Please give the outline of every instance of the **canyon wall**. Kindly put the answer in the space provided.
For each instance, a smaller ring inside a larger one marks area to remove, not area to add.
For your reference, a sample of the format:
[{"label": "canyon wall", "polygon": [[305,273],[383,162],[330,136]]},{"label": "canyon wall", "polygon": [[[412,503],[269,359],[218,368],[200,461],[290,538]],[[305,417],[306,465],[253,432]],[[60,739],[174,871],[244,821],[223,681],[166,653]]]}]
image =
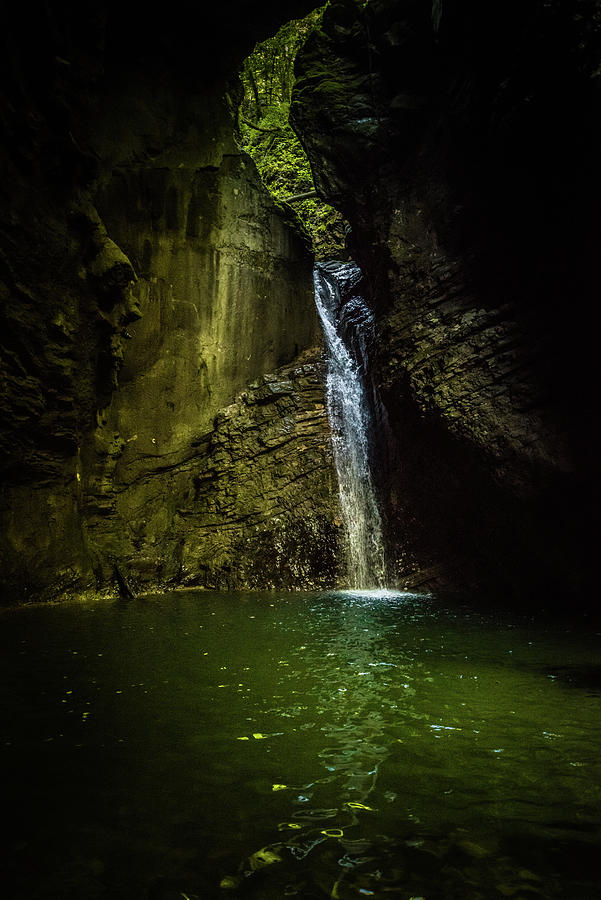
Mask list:
[{"label": "canyon wall", "polygon": [[380,400],[381,422],[379,448],[382,496],[399,582],[449,587],[482,586],[510,596],[583,594],[592,584],[596,536],[595,489],[598,471],[598,430],[594,415],[596,336],[590,322],[597,303],[601,148],[599,7],[597,3],[529,2],[477,3],[334,0],[298,58],[292,118],[311,161],[319,194],[342,211],[351,224],[350,248],[364,269],[377,317],[377,348],[373,375]]},{"label": "canyon wall", "polygon": [[[161,18],[140,4],[104,1],[71,8],[50,2],[37,9],[4,5],[1,26],[0,274],[1,390],[0,582],[5,600],[47,599],[85,591],[184,583],[212,587],[333,585],[339,581],[343,546],[323,389],[323,367],[312,294],[310,249],[291,212],[275,206],[233,138],[238,87],[233,74],[255,41],[272,34],[284,19],[308,12],[310,3],[255,4],[251,19],[243,2],[200,10],[178,2]],[[312,162],[318,192],[350,222],[349,250],[361,265],[377,324],[373,378],[378,434],[376,466],[395,579],[401,584],[451,588],[482,587],[521,598],[585,593],[593,581],[598,461],[594,311],[598,302],[599,207],[601,198],[600,21],[598,0],[496,1],[333,0],[298,61],[293,120]]]},{"label": "canyon wall", "polygon": [[[98,3],[76,11],[48,3],[36,21],[18,9],[4,11],[2,197],[2,477],[0,523],[0,577],[5,600],[46,599],[126,584],[134,589],[181,582],[216,587],[322,584],[336,578],[339,533],[319,349],[293,363],[320,340],[312,292],[312,253],[297,220],[268,196],[251,160],[239,151],[234,139],[237,92],[236,68],[256,40],[275,31],[281,22],[271,10],[259,9],[249,24],[232,9],[193,12],[185,5],[164,22],[135,4]],[[289,12],[305,13],[309,5],[298,3]],[[224,434],[231,432],[231,446],[224,449]]]}]

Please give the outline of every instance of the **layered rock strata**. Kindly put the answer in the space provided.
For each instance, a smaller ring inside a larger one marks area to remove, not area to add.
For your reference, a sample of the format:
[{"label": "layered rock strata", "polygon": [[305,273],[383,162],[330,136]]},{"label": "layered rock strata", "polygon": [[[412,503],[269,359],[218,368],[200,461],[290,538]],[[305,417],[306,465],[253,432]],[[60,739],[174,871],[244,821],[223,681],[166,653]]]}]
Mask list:
[{"label": "layered rock strata", "polygon": [[377,357],[373,373],[382,406],[382,494],[402,581],[457,586],[480,585],[523,596],[537,590],[581,591],[591,584],[595,525],[593,494],[597,476],[598,430],[589,415],[594,405],[594,341],[587,325],[598,293],[594,247],[598,245],[601,186],[597,161],[601,149],[598,3],[559,3],[473,3],[334,0],[299,57],[292,118],[311,159],[319,194],[341,210],[352,225],[352,252],[363,266],[377,316]]},{"label": "layered rock strata", "polygon": [[[183,533],[192,534],[193,516],[174,538],[174,510],[194,501],[194,490],[172,497],[164,473],[199,455],[215,416],[249,382],[290,362],[317,340],[317,324],[312,295],[312,256],[297,223],[268,196],[251,161],[239,152],[234,139],[237,67],[254,42],[281,24],[283,12],[258,9],[251,23],[237,26],[236,10],[183,10],[166,20],[132,4],[93,3],[67,13],[61,4],[48,3],[35,19],[23,8],[3,9],[1,194],[0,249],[2,416],[1,428],[0,583],[6,600],[41,599],[115,586],[115,563],[135,582],[155,583],[183,572]],[[187,577],[194,579],[193,560],[203,558],[202,571],[222,571],[198,539],[187,556]],[[282,567],[264,558],[264,584],[283,583]],[[209,575],[206,584],[244,583],[242,576]],[[299,495],[294,504],[302,533],[307,512]],[[300,2],[289,11],[304,14],[308,4]]]},{"label": "layered rock strata", "polygon": [[159,449],[144,458],[143,467],[136,456],[129,465],[116,465],[106,486],[101,489],[97,498],[91,496],[87,519],[88,531],[95,545],[104,549],[104,564],[115,564],[133,591],[178,584],[223,589],[254,588],[306,588],[335,585],[342,575],[339,562],[344,550],[324,393],[324,364],[319,350],[305,353],[297,362],[251,382],[229,405],[218,411],[211,428],[192,437],[180,451],[161,453]]}]

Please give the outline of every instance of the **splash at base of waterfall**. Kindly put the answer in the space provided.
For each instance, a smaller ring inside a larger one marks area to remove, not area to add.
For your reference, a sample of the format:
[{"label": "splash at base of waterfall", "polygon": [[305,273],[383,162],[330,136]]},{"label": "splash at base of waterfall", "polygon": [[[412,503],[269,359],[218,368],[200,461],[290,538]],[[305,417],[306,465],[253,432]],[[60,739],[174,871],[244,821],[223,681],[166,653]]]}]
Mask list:
[{"label": "splash at base of waterfall", "polygon": [[381,520],[370,467],[370,437],[373,429],[365,382],[367,366],[367,350],[373,326],[373,317],[364,300],[354,290],[342,302],[341,283],[352,288],[360,279],[360,271],[354,263],[323,263],[316,266],[314,276],[316,305],[323,327],[328,353],[327,396],[336,470],[338,477],[342,517],[348,538],[348,576],[351,587],[357,589],[385,587],[386,569]]}]

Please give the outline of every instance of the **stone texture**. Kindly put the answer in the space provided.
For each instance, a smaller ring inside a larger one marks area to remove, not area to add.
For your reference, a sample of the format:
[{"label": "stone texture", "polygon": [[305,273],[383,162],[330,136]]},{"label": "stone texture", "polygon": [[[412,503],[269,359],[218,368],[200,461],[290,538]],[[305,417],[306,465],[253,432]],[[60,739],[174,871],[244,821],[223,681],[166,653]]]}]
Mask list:
[{"label": "stone texture", "polygon": [[334,0],[298,60],[293,118],[313,164],[318,190],[352,222],[352,250],[364,269],[377,313],[377,355],[373,372],[382,405],[380,486],[402,582],[454,586],[477,585],[523,596],[533,590],[582,591],[592,584],[595,535],[594,490],[597,483],[598,431],[590,416],[595,404],[595,331],[590,328],[598,292],[595,247],[600,238],[597,211],[601,197],[598,157],[601,149],[598,64],[600,57],[599,3],[493,3],[435,3]]},{"label": "stone texture", "polygon": [[344,552],[344,536],[340,525],[337,488],[324,395],[324,364],[320,351],[308,351],[294,363],[254,380],[227,406],[218,411],[211,430],[198,434],[177,454],[156,454],[131,478],[132,466],[114,469],[107,485],[100,490],[94,513],[89,509],[87,522],[92,541],[106,549],[115,535],[120,535],[114,549],[121,571],[135,590],[167,584],[182,584],[221,589],[252,588],[306,588],[336,585],[341,577],[340,562]]},{"label": "stone texture", "polygon": [[116,170],[109,186],[98,199],[105,223],[132,260],[139,275],[136,288],[142,319],[127,331],[131,336],[110,417],[110,426],[121,432],[127,443],[122,464],[143,468],[146,455],[168,454],[181,449],[192,436],[209,427],[217,410],[228,402],[253,374],[271,371],[319,339],[312,290],[312,261],[309,248],[263,189],[252,160],[237,153],[227,153],[216,166]]},{"label": "stone texture", "polygon": [[[276,371],[314,342],[314,317],[309,312],[309,257],[281,213],[272,207],[231,136],[237,88],[231,74],[255,41],[273,32],[284,17],[308,11],[310,4],[256,4],[249,19],[243,4],[177,5],[159,17],[140,4],[90,3],[69,9],[51,0],[32,12],[25,3],[2,10],[0,191],[1,445],[0,582],[13,600],[112,585],[114,561],[139,585],[182,579],[215,585],[299,583],[300,573],[317,585],[319,568],[336,579],[337,516],[322,418],[314,436],[318,465],[299,453],[303,477],[295,482],[293,461],[275,457],[304,443],[301,415],[311,415],[311,388],[273,395],[267,385],[299,379]],[[595,308],[598,302],[597,253],[600,227],[599,4],[594,0],[423,3],[419,0],[333,0],[300,61],[294,116],[312,160],[318,188],[353,223],[352,250],[363,267],[379,323],[373,376],[380,396],[380,489],[400,582],[450,586],[482,585],[520,594],[551,588],[583,590],[592,583],[596,545],[594,490],[598,471]],[[277,378],[248,390],[263,400],[239,401],[213,432],[213,416],[266,371]],[[258,474],[255,482],[234,493],[236,462],[220,442],[227,434],[244,470]],[[259,453],[255,439],[278,440],[294,418],[294,441]],[[300,500],[303,478],[319,500],[315,519]],[[285,505],[271,511],[286,527],[278,532],[268,514],[281,477]],[[217,498],[228,528],[215,529]]]},{"label": "stone texture", "polygon": [[[37,18],[18,6],[3,10],[2,92],[0,109],[4,139],[0,154],[0,273],[3,413],[1,425],[0,585],[6,600],[48,599],[70,592],[114,586],[114,564],[133,559],[133,528],[137,529],[135,580],[156,580],[159,563],[170,555],[163,548],[175,511],[161,476],[191,456],[192,441],[211,431],[214,416],[249,381],[290,361],[316,341],[316,318],[312,301],[311,256],[297,223],[268,197],[250,160],[240,155],[234,139],[233,113],[237,97],[236,68],[255,41],[276,30],[288,11],[257,7],[249,24],[233,4],[213,9],[173,8],[168,16],[156,16],[140,5],[96,2],[69,11],[52,2],[43,5]],[[307,3],[290,4],[290,13],[306,13]],[[146,541],[145,519],[153,542]]]}]

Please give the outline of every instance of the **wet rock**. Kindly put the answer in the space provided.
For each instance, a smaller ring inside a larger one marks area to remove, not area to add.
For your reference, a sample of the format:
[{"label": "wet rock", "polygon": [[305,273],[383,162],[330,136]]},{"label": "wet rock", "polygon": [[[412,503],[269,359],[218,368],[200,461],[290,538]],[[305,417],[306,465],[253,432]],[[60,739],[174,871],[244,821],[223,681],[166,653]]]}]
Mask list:
[{"label": "wet rock", "polygon": [[[578,592],[593,584],[595,514],[586,487],[596,481],[597,440],[584,425],[594,404],[594,341],[587,326],[596,303],[597,281],[594,241],[599,241],[598,210],[601,188],[597,159],[601,150],[598,79],[599,35],[577,11],[560,1],[495,4],[493,34],[472,2],[458,9],[392,0],[373,0],[367,5],[335,0],[299,55],[292,115],[311,160],[319,193],[340,209],[352,226],[352,252],[364,269],[376,315],[375,381],[383,409],[380,446],[382,482],[389,532],[396,536],[399,579],[438,569],[435,586],[483,585],[522,595],[529,590]],[[562,138],[555,139],[562,109]]]},{"label": "wet rock", "polygon": [[[226,416],[217,415],[207,454],[185,464],[186,483],[194,482],[194,496],[187,506],[180,504],[171,535],[181,535],[183,546],[181,561],[183,583],[214,587],[306,587],[334,584],[340,579],[345,537],[335,523],[339,515],[337,487],[324,394],[324,363],[320,354],[306,354],[304,366],[285,367],[278,374],[278,381],[271,382],[269,398],[263,396],[263,384],[244,391]],[[256,403],[256,394],[260,394],[262,402]]]},{"label": "wet rock", "polygon": [[[318,348],[263,379],[252,381],[231,404],[216,412],[211,431],[195,437],[177,453],[156,452],[133,466],[131,455],[124,465],[122,442],[116,445],[115,455],[106,454],[106,476],[97,484],[90,483],[86,506],[88,537],[100,553],[110,551],[118,561],[117,586],[131,595],[163,586],[183,585],[215,589],[331,587],[341,580],[345,546],[345,533],[341,526],[338,492],[325,399],[325,363]],[[102,583],[113,583],[114,563],[98,561],[97,576]]]},{"label": "wet rock", "polygon": [[[210,431],[214,417],[246,383],[289,362],[315,342],[317,325],[312,302],[311,253],[289,213],[273,205],[251,160],[240,153],[233,137],[237,87],[230,78],[253,43],[282,23],[283,11],[258,10],[238,29],[234,8],[190,11],[184,23],[178,16],[162,20],[99,1],[67,18],[52,1],[33,18],[14,6],[3,23],[7,46],[2,92],[3,145],[0,149],[0,264],[1,400],[0,589],[8,603],[114,586],[112,560],[139,554],[139,581],[174,578],[181,569],[181,544],[160,530],[172,524],[175,504],[161,494],[153,472],[182,463],[193,441]],[[309,7],[301,0],[292,7],[302,15]],[[171,542],[169,554],[158,553],[157,545]]]}]

